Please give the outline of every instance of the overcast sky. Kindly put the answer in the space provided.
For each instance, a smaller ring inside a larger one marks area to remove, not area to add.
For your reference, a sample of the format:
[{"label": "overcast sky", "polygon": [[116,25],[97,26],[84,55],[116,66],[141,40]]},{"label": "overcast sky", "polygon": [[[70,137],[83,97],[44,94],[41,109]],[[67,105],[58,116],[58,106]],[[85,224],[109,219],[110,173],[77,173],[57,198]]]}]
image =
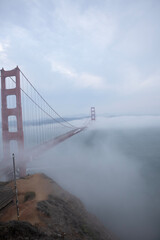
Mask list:
[{"label": "overcast sky", "polygon": [[74,115],[80,113],[88,113],[91,106],[95,106],[97,113],[152,114],[160,114],[160,0],[44,0],[0,0],[0,68],[11,69],[18,65],[34,85],[53,107],[62,115]]}]

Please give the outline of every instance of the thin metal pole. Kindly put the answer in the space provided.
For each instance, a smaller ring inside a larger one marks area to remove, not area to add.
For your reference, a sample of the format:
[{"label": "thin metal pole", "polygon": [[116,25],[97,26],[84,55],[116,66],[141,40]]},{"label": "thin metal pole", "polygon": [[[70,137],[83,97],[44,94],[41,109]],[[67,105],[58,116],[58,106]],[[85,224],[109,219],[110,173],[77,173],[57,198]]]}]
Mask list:
[{"label": "thin metal pole", "polygon": [[15,156],[13,152],[12,156],[13,160],[13,168],[14,172],[13,170],[14,174],[14,185],[16,197],[16,202],[17,214],[17,218],[19,222],[19,209],[18,194],[16,182],[16,176],[15,161]]}]

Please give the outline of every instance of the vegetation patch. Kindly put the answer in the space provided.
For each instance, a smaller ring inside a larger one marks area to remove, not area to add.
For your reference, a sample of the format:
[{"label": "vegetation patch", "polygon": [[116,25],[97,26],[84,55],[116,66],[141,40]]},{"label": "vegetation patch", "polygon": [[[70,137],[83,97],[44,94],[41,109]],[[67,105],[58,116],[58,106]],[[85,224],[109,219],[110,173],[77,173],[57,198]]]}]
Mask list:
[{"label": "vegetation patch", "polygon": [[24,202],[31,200],[33,200],[34,199],[36,195],[35,192],[26,192],[24,196]]},{"label": "vegetation patch", "polygon": [[50,211],[50,207],[48,203],[48,201],[40,201],[42,202],[38,202],[37,205],[37,210],[40,211],[48,217],[50,217],[51,216]]}]

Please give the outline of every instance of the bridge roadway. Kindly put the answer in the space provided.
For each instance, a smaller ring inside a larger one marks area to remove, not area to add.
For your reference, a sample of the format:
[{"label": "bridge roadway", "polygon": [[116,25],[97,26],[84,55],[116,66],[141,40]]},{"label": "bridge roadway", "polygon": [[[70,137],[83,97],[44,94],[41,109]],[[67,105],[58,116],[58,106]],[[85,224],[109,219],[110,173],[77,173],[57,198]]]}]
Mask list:
[{"label": "bridge roadway", "polygon": [[[31,161],[36,159],[36,158],[40,156],[47,151],[52,148],[69,138],[85,130],[87,128],[86,126],[84,127],[77,128],[59,136],[53,139],[43,143],[30,149],[24,152],[24,159],[21,161],[17,161],[16,164],[16,168],[18,168],[24,164],[25,165]],[[1,161],[0,164],[0,178],[8,172],[12,172],[13,167],[12,164],[13,164],[12,161]],[[15,157],[16,159],[16,156]]]},{"label": "bridge roadway", "polygon": [[[28,160],[29,158],[33,159],[36,158],[40,156],[45,152],[54,147],[58,144],[75,135],[86,129],[86,127],[80,127],[82,128],[77,128],[66,133],[55,138],[44,143],[37,146],[32,149],[30,149]],[[26,155],[27,157],[27,152]]]}]

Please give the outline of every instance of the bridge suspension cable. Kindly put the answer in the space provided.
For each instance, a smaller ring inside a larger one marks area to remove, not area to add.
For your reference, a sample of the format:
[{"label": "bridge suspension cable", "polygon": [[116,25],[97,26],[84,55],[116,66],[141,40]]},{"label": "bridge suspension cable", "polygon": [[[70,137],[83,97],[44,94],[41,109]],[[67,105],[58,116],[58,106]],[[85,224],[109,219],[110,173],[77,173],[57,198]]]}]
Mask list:
[{"label": "bridge suspension cable", "polygon": [[[69,138],[85,130],[90,121],[87,116],[83,117],[70,119],[68,121],[55,111],[51,106],[42,96],[24,74],[17,66],[14,70],[5,71],[2,67],[1,74],[1,79],[2,121],[3,161],[3,170],[6,171],[9,167],[9,159],[10,153],[15,153],[19,162],[20,176],[24,175],[26,171],[26,162],[41,155],[41,154]],[[74,119],[79,120],[85,119],[84,118],[88,120],[84,123],[81,122],[81,127],[77,127],[71,124],[69,121]]]},{"label": "bridge suspension cable", "polygon": [[[19,69],[21,76],[20,78],[21,82],[19,88],[21,92],[21,100],[23,120],[23,126],[25,146],[30,149],[31,146],[42,144],[49,141],[49,140],[61,135],[67,133],[67,129],[74,130],[78,129],[78,127],[73,125],[64,118],[59,114],[51,106],[37,90],[21,70]],[[14,76],[7,76],[11,81],[6,80],[7,88],[11,89],[16,87],[16,80]],[[16,119],[10,119],[10,123],[12,126],[12,131],[16,131],[17,124],[16,123]],[[81,124],[82,128],[87,127],[88,124],[85,123]],[[8,98],[7,101],[10,101],[12,106],[12,98]]]},{"label": "bridge suspension cable", "polygon": [[[20,69],[20,71],[21,73],[26,80],[38,95],[46,104],[62,121],[61,123],[60,121],[52,116],[47,112],[38,104],[36,103],[34,99],[29,96],[29,94],[27,94],[25,90],[20,87],[21,91],[34,103],[37,107],[49,117],[56,122],[65,127],[70,128],[75,128],[77,127],[73,125],[67,121],[59,114],[53,109],[50,105],[42,96],[36,89],[33,85],[23,73]],[[15,83],[16,83],[14,79],[11,76],[10,79]],[[63,122],[65,122],[66,123],[69,125],[65,125]]]},{"label": "bridge suspension cable", "polygon": [[26,80],[32,87],[35,91],[41,98],[48,106],[56,115],[70,126],[70,127],[75,128],[75,126],[74,126],[67,121],[59,114],[55,111],[52,107],[42,96],[36,89],[26,76],[25,77],[24,73],[20,70],[21,73]]}]

